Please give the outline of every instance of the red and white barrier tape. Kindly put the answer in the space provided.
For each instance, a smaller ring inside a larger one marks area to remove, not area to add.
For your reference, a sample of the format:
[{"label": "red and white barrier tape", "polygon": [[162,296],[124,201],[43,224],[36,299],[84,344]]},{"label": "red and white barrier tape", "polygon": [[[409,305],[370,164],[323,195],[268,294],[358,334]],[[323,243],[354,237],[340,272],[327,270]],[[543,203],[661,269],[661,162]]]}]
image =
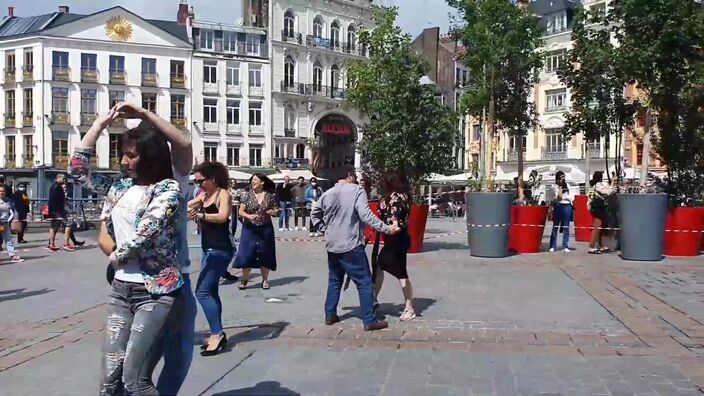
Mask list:
[{"label": "red and white barrier tape", "polygon": [[[548,227],[552,228],[552,226],[537,224],[515,224],[505,223],[503,224],[489,224],[485,225],[479,224],[468,224],[469,227],[480,228],[506,227],[507,226],[530,227]],[[606,230],[617,231],[621,229],[618,227],[603,227],[581,226],[572,226],[571,229],[586,229],[591,230],[595,229],[600,230]],[[704,233],[704,230],[690,230],[670,229],[666,229],[665,232],[693,233]],[[557,228],[566,228],[563,226],[557,226]]]}]

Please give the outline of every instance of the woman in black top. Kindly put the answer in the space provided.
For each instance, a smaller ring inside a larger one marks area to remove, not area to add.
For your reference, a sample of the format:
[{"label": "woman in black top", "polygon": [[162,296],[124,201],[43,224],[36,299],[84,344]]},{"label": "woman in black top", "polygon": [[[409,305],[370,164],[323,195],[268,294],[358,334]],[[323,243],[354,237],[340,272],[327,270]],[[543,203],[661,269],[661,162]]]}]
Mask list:
[{"label": "woman in black top", "polygon": [[222,327],[222,305],[219,295],[218,288],[219,280],[225,272],[234,255],[234,248],[230,239],[229,222],[232,209],[231,196],[228,191],[228,171],[224,165],[216,162],[204,162],[194,168],[194,182],[202,189],[202,193],[189,202],[189,216],[200,223],[203,254],[201,262],[201,270],[197,282],[195,294],[202,308],[209,325],[211,334],[206,344],[203,345],[201,355],[206,356],[215,355],[224,349],[227,344],[227,339]]}]

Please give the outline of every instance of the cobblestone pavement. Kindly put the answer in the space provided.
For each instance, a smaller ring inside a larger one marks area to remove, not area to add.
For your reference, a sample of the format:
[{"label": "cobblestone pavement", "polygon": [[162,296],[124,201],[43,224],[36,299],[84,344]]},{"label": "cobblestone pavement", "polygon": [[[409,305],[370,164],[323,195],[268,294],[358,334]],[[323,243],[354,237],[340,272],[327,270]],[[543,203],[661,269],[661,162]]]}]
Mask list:
[{"label": "cobblestone pavement", "polygon": [[[409,256],[409,271],[414,284],[420,317],[412,323],[398,322],[403,300],[396,280],[386,278],[379,313],[389,320],[391,329],[364,333],[359,320],[357,296],[353,286],[343,296],[339,309],[343,322],[329,328],[321,323],[327,271],[322,242],[301,232],[279,233],[279,269],[271,278],[272,290],[262,290],[257,280],[244,292],[231,285],[222,285],[223,315],[232,350],[209,359],[196,356],[182,394],[189,395],[580,395],[699,395],[704,384],[704,259],[669,259],[656,263],[623,262],[615,255],[588,256],[584,244],[575,244],[577,251],[514,256],[504,259],[481,259],[469,257],[463,223],[442,219],[430,219],[424,253]],[[93,248],[51,255],[36,241],[23,254],[31,260],[21,264],[0,263],[0,388],[5,395],[90,395],[97,389],[105,294],[104,258]],[[206,326],[200,312],[198,326],[203,336]],[[200,252],[193,247],[194,265]],[[31,239],[37,241],[44,235],[33,234]]]}]

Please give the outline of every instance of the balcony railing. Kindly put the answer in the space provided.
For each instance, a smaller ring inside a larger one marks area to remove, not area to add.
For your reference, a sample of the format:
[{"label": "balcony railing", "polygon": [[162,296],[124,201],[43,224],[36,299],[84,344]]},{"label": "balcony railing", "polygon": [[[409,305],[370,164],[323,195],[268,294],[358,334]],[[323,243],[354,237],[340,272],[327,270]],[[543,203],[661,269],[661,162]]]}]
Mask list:
[{"label": "balcony railing", "polygon": [[33,75],[34,68],[33,65],[26,65],[22,67],[23,75],[23,81],[33,81],[34,78]]},{"label": "balcony railing", "polygon": [[125,119],[120,117],[121,118],[117,118],[112,122],[111,126],[114,128],[124,128],[125,126]]},{"label": "balcony railing", "polygon": [[292,138],[296,137],[296,130],[294,129],[284,129],[284,137]]},{"label": "balcony railing", "polygon": [[281,35],[282,41],[286,42],[290,42],[298,44],[302,44],[302,34],[284,29],[284,30],[281,31]]},{"label": "balcony railing", "polygon": [[[518,160],[518,153],[517,149],[514,148],[512,149],[507,150],[506,156],[506,160],[509,162],[517,162]],[[522,152],[523,161],[524,160],[526,159],[526,153],[525,148]]]},{"label": "balcony railing", "polygon": [[65,66],[53,66],[52,69],[52,76],[53,80],[58,81],[70,81],[70,71],[69,67]]},{"label": "balcony railing", "polygon": [[22,117],[22,126],[25,127],[29,127],[33,126],[33,113],[31,112],[23,112]]},{"label": "balcony railing", "polygon": [[254,86],[250,85],[248,91],[250,95],[263,96],[263,87],[261,86]]},{"label": "balcony railing", "polygon": [[16,166],[15,155],[14,153],[12,154],[8,154],[4,155],[5,164],[5,168],[8,169],[14,169]]},{"label": "balcony railing", "polygon": [[277,167],[282,167],[290,169],[308,168],[310,163],[309,159],[303,158],[274,158],[274,165]]},{"label": "balcony railing", "polygon": [[186,127],[186,121],[185,119],[180,117],[176,117],[172,116],[171,119],[171,123],[176,127],[181,129],[185,129]]},{"label": "balcony railing", "polygon": [[235,84],[227,84],[226,87],[226,93],[228,94],[232,94],[239,95],[241,92],[241,87],[239,84],[233,85]]},{"label": "balcony railing", "polygon": [[325,49],[337,52],[361,56],[366,56],[366,50],[358,43],[346,43],[338,40],[336,41],[312,35],[306,35],[306,45],[312,47]]},{"label": "balcony railing", "polygon": [[599,142],[590,142],[588,143],[587,144],[587,154],[589,158],[601,158],[602,154],[601,153],[601,146]]},{"label": "balcony railing", "polygon": [[281,92],[311,96],[316,96],[337,99],[345,99],[346,95],[346,89],[316,84],[310,84],[294,83],[292,84],[281,81]]},{"label": "balcony railing", "polygon": [[14,113],[5,113],[4,116],[5,127],[8,128],[12,128],[16,127],[16,114]]},{"label": "balcony railing", "polygon": [[218,93],[218,87],[219,85],[217,81],[215,82],[209,82],[203,81],[203,91],[207,93]]},{"label": "balcony railing", "polygon": [[558,146],[547,146],[542,148],[541,159],[546,160],[560,160],[567,159],[567,147],[564,145],[560,145]]},{"label": "balcony railing", "polygon": [[34,156],[30,154],[30,155],[23,154],[21,157],[22,157],[22,167],[28,169],[33,168],[34,164]]},{"label": "balcony railing", "polygon": [[149,87],[156,87],[157,85],[157,74],[155,73],[149,73],[143,72],[142,75],[142,86]]},{"label": "balcony railing", "polygon": [[172,73],[170,77],[171,88],[181,88],[181,89],[185,88],[185,75],[181,74],[176,74]]},{"label": "balcony railing", "polygon": [[98,83],[98,74],[97,69],[89,68],[82,68],[81,71],[81,81],[85,83]]},{"label": "balcony railing", "polygon": [[69,157],[68,155],[54,155],[53,158],[53,168],[56,169],[65,169],[68,167]]},{"label": "balcony railing", "polygon": [[52,114],[53,124],[58,125],[69,125],[70,123],[70,113],[66,112],[57,111],[53,111]]},{"label": "balcony railing", "polygon": [[94,123],[97,118],[97,114],[92,112],[82,112],[80,116],[81,116],[81,125],[84,126],[90,126]]},{"label": "balcony railing", "polygon": [[121,164],[121,159],[118,157],[114,156],[110,156],[109,159],[109,169],[114,170],[120,170]]},{"label": "balcony railing", "polygon": [[110,70],[109,78],[109,82],[110,84],[119,85],[124,85],[126,81],[126,74],[124,70]]},{"label": "balcony railing", "polygon": [[5,82],[7,83],[16,81],[16,71],[15,67],[6,67],[4,70]]}]

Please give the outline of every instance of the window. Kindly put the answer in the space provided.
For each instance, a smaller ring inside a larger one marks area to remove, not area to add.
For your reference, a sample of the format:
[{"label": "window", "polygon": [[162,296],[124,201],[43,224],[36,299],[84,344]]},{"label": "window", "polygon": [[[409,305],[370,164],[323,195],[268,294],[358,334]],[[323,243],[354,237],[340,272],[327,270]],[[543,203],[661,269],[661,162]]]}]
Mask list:
[{"label": "window", "polygon": [[66,132],[62,133],[58,132],[53,134],[52,139],[52,153],[54,157],[68,157],[68,136]]},{"label": "window", "polygon": [[26,49],[24,52],[24,65],[25,71],[29,71],[33,70],[33,50],[31,49]]},{"label": "window", "polygon": [[68,112],[68,88],[52,88],[52,112],[59,112],[64,113]]},{"label": "window", "polygon": [[333,48],[339,48],[340,36],[340,29],[339,25],[337,21],[334,21],[331,26],[330,37],[330,41]]},{"label": "window", "polygon": [[250,166],[255,167],[261,167],[262,165],[262,147],[258,146],[252,146],[249,150],[249,157]]},{"label": "window", "polygon": [[595,4],[590,7],[590,11],[593,15],[598,17],[601,18],[605,17],[607,13],[606,7],[606,3],[597,3],[599,4]]},{"label": "window", "polygon": [[149,93],[143,92],[142,95],[142,107],[147,110],[153,113],[157,113],[157,94],[155,93]]},{"label": "window", "polygon": [[94,89],[81,89],[81,113],[88,114],[97,114],[97,91]]},{"label": "window", "polygon": [[262,77],[261,79],[262,71],[261,66],[257,65],[250,65],[249,70],[249,86],[252,87],[261,87],[262,85]]},{"label": "window", "polygon": [[305,157],[305,145],[303,144],[298,144],[297,146],[296,144],[295,154],[295,158],[297,159],[301,159]]},{"label": "window", "polygon": [[355,25],[349,25],[348,29],[347,38],[347,42],[348,50],[355,50],[356,46],[356,30],[354,26]]},{"label": "window", "polygon": [[81,70],[88,71],[95,71],[97,68],[97,54],[83,53],[81,55]]},{"label": "window", "polygon": [[31,88],[27,88],[23,90],[24,101],[23,106],[23,110],[25,113],[32,114],[33,112],[33,89]]},{"label": "window", "polygon": [[462,73],[462,82],[463,86],[466,86],[469,80],[469,74],[467,70],[463,70]]},{"label": "window", "polygon": [[322,90],[323,71],[322,67],[320,63],[316,61],[314,64],[313,71],[313,88],[315,92],[318,92]]},{"label": "window", "polygon": [[566,143],[563,134],[559,128],[554,128],[545,130],[546,134],[546,145],[549,151],[555,152],[556,151],[566,151]]},{"label": "window", "polygon": [[292,131],[296,132],[295,131],[296,121],[296,115],[295,110],[291,107],[289,106],[285,108],[284,121],[284,126],[285,130]]},{"label": "window", "polygon": [[553,72],[557,71],[560,65],[564,62],[565,57],[565,53],[564,49],[559,51],[555,51],[547,53],[546,66],[546,72]]},{"label": "window", "polygon": [[217,143],[205,143],[204,146],[204,161],[209,162],[217,162],[217,152],[218,150]]},{"label": "window", "polygon": [[15,91],[13,90],[7,90],[5,93],[6,111],[7,115],[11,117],[14,117],[15,113],[16,103]]},{"label": "window", "polygon": [[567,29],[567,14],[565,10],[560,12],[554,13],[547,16],[547,34],[553,34],[561,32]]},{"label": "window", "polygon": [[227,100],[227,125],[236,125],[240,124],[240,101],[236,100]]},{"label": "window", "polygon": [[227,152],[227,166],[234,167],[239,166],[240,148],[239,146],[228,144],[226,148]]},{"label": "window", "polygon": [[295,62],[291,56],[287,56],[285,60],[284,69],[284,87],[293,87],[295,83]]},{"label": "window", "polygon": [[213,49],[214,35],[214,31],[208,30],[201,30],[200,33],[200,48],[212,50]]},{"label": "window", "polygon": [[262,102],[249,102],[249,125],[254,126],[258,126],[262,125]]},{"label": "window", "polygon": [[120,160],[120,140],[121,134],[109,134],[109,157],[111,161]]},{"label": "window", "polygon": [[284,15],[284,37],[289,38],[293,38],[294,36],[295,30],[294,26],[295,22],[295,17],[292,11],[291,10],[287,10]]},{"label": "window", "polygon": [[230,86],[237,86],[240,84],[239,79],[240,71],[239,67],[239,63],[231,63],[227,65],[227,85]]},{"label": "window", "polygon": [[248,34],[246,38],[246,40],[247,54],[252,55],[258,55],[259,53],[260,47],[259,43],[260,39],[259,35],[249,34]]},{"label": "window", "polygon": [[237,52],[237,33],[233,32],[224,32],[223,43],[223,50],[226,52]]},{"label": "window", "polygon": [[110,90],[109,93],[110,104],[110,108],[112,108],[116,104],[120,102],[124,102],[125,100],[125,92],[123,91]]},{"label": "window", "polygon": [[54,51],[53,50],[52,57],[52,66],[55,68],[68,68],[69,60],[69,56],[68,52]]},{"label": "window", "polygon": [[15,136],[7,136],[6,139],[6,154],[8,158],[11,162],[15,160],[16,151],[15,144]]},{"label": "window", "polygon": [[[509,150],[514,152],[518,149],[517,145],[517,141],[515,136],[510,136],[509,141]],[[527,136],[523,134],[522,139],[522,151],[524,152],[526,151],[527,143]]]},{"label": "window", "polygon": [[214,64],[205,64],[204,67],[204,81],[205,83],[216,84],[217,82],[217,66]]},{"label": "window", "polygon": [[473,127],[472,140],[478,142],[481,140],[482,129],[480,124],[474,124]]},{"label": "window", "polygon": [[33,142],[33,136],[31,135],[25,135],[23,138],[24,153],[24,157],[25,161],[29,162],[33,162],[34,147]]},{"label": "window", "polygon": [[565,89],[556,90],[546,91],[546,111],[553,111],[564,110],[566,107],[566,96],[567,94]]},{"label": "window", "polygon": [[204,99],[204,105],[203,109],[204,117],[204,123],[217,123],[217,99]]},{"label": "window", "polygon": [[152,58],[142,58],[142,73],[145,74],[156,74],[156,59]]},{"label": "window", "polygon": [[185,95],[171,95],[171,117],[174,119],[181,120],[185,119]]},{"label": "window", "polygon": [[179,77],[183,78],[184,76],[184,62],[182,61],[178,61],[172,60],[170,64],[170,72],[173,77]]},{"label": "window", "polygon": [[119,56],[111,55],[109,58],[109,66],[110,72],[124,72],[124,64],[125,60],[124,56]]},{"label": "window", "polygon": [[317,16],[314,18],[313,25],[313,36],[318,38],[322,38],[323,36],[324,24],[323,20],[321,16]]},{"label": "window", "polygon": [[332,88],[339,88],[339,77],[340,73],[339,68],[336,64],[331,67],[331,77],[330,84]]},{"label": "window", "polygon": [[644,147],[642,143],[640,143],[636,145],[636,165],[640,166],[641,164],[642,166],[643,156],[643,149]]}]

